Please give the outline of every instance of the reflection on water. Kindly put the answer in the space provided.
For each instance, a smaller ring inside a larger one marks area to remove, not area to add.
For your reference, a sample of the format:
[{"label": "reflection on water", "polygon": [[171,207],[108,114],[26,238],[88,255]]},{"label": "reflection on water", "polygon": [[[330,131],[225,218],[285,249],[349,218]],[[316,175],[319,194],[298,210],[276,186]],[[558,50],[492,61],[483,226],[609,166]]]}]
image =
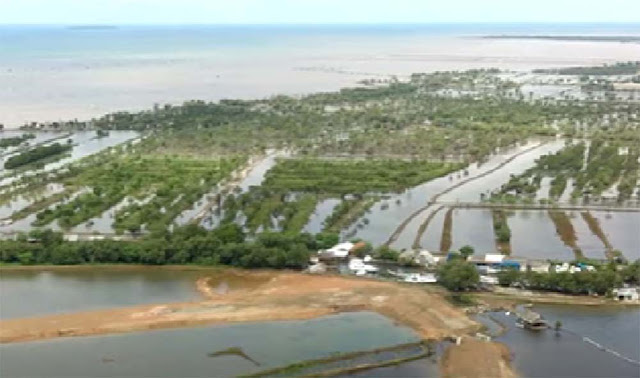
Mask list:
[{"label": "reflection on water", "polygon": [[457,209],[453,211],[452,246],[452,250],[457,250],[466,245],[472,246],[477,254],[492,253],[496,251],[495,239],[493,228],[493,221],[491,211],[485,209],[473,210]]},{"label": "reflection on water", "polygon": [[200,271],[177,271],[149,268],[114,269],[102,268],[79,268],[75,270],[27,271],[0,271],[0,317],[1,319],[90,310],[132,305],[193,300],[201,298],[196,289],[195,280],[207,273]]},{"label": "reflection on water", "polygon": [[303,229],[303,232],[308,232],[313,234],[321,232],[324,226],[323,223],[328,216],[332,213],[334,209],[342,200],[334,198],[329,198],[318,203],[315,209],[308,222]]},{"label": "reflection on water", "polygon": [[562,242],[556,231],[555,227],[548,215],[548,211],[530,210],[519,210],[509,214],[507,221],[512,233],[511,242],[512,253],[516,256],[521,256],[533,258],[546,259],[571,260],[575,258],[574,252]]},{"label": "reflection on water", "polygon": [[614,249],[620,250],[627,259],[634,260],[640,258],[640,213],[636,212],[622,213],[624,212],[615,213],[611,213],[592,211],[592,215],[599,220],[601,226],[608,238]]},{"label": "reflection on water", "polygon": [[552,329],[541,332],[533,332],[515,327],[515,318],[506,316],[500,312],[492,315],[508,326],[509,330],[496,340],[508,345],[512,352],[513,359],[512,364],[521,375],[531,377],[640,377],[640,366],[629,362],[597,348],[582,338],[586,337],[631,359],[640,360],[640,309],[635,308],[572,306],[536,306],[535,310],[541,313],[552,326],[559,319],[562,323],[562,331],[557,335]]},{"label": "reflection on water", "polygon": [[[328,357],[335,353],[345,353],[419,341],[418,337],[408,328],[396,326],[388,319],[375,313],[363,312],[342,314],[306,321],[269,322],[155,331],[115,335],[61,339],[46,341],[0,345],[0,376],[5,377],[27,376],[34,377],[63,376],[68,377],[109,376],[181,377],[188,376],[234,376],[285,365],[298,361]],[[240,348],[261,366],[236,355],[224,355],[212,358],[208,354],[233,347]],[[437,376],[437,366],[417,363],[406,367],[407,371],[420,371],[422,376]]]}]

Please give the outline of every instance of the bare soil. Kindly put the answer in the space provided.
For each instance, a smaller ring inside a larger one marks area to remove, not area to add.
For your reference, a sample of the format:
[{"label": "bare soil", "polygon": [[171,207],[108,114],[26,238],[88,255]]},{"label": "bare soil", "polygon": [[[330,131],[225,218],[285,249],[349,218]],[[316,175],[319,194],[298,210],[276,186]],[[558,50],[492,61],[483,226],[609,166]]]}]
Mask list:
[{"label": "bare soil", "polygon": [[446,378],[466,378],[489,377],[515,378],[516,374],[511,368],[509,363],[510,359],[510,354],[508,349],[504,344],[493,342],[480,341],[470,337],[465,337],[462,341],[460,345],[455,345],[447,349],[444,355],[440,361],[441,375]]},{"label": "bare soil", "polygon": [[[450,304],[439,291],[415,285],[328,275],[319,276],[292,272],[225,270],[202,272],[204,276],[196,281],[196,286],[206,299],[199,302],[159,304],[0,321],[0,343],[21,342],[62,337],[95,335],[227,323],[309,319],[341,312],[356,311],[375,311],[399,323],[411,327],[422,339],[438,339],[461,336],[478,331],[480,325],[468,317],[463,310]],[[466,339],[462,349],[455,349],[447,355],[443,365],[446,372],[470,374],[465,376],[486,376],[488,371],[495,377],[513,377],[502,349]]]}]

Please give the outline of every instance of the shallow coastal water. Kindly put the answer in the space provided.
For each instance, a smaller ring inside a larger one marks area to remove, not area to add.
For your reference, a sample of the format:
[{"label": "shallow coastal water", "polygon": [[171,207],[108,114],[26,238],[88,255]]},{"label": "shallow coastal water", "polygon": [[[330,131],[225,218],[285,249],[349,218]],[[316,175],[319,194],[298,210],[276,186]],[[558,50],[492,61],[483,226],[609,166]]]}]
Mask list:
[{"label": "shallow coastal water", "polygon": [[619,61],[640,60],[640,51],[625,43],[609,42],[475,39],[470,36],[503,34],[562,33],[585,34],[637,34],[638,25],[507,25],[455,25],[438,24],[432,25],[306,26],[158,26],[84,30],[61,27],[0,27],[0,84],[4,90],[0,92],[0,122],[13,128],[27,121],[53,121],[62,119],[89,118],[111,111],[147,108],[154,104],[177,103],[192,99],[215,100],[223,98],[252,98],[283,94],[302,94],[318,91],[335,90],[363,79],[408,75],[415,72],[495,67],[520,70],[571,65],[591,65]]},{"label": "shallow coastal water", "polygon": [[[63,376],[70,377],[107,376],[145,376],[164,377],[187,376],[235,376],[277,367],[304,360],[329,357],[335,353],[341,353],[372,349],[419,341],[418,337],[408,328],[394,325],[389,319],[374,313],[362,312],[341,314],[305,321],[267,322],[154,331],[116,335],[61,339],[46,341],[0,345],[0,375],[4,377],[28,376],[33,377]],[[419,372],[420,376],[437,377],[437,365],[421,359],[405,368],[399,366],[394,370],[400,373]],[[233,355],[210,357],[209,354],[229,348],[239,348],[255,362]],[[69,361],[70,355],[76,356]]]}]

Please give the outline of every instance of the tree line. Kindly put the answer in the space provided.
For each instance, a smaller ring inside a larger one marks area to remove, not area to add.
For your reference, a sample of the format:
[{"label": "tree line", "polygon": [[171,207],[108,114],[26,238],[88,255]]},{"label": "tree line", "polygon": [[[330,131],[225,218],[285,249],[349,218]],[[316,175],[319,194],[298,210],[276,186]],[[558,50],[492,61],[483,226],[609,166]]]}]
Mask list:
[{"label": "tree line", "polygon": [[69,144],[63,145],[59,143],[55,143],[47,146],[40,146],[10,157],[4,164],[5,169],[13,169],[59,154],[71,150],[73,146]]},{"label": "tree line", "polygon": [[145,264],[149,265],[180,264],[225,265],[246,268],[285,268],[300,269],[307,266],[311,252],[332,247],[338,240],[338,235],[323,233],[314,236],[307,234],[262,233],[253,239],[248,239],[240,227],[234,224],[227,224],[210,231],[195,225],[190,225],[175,229],[173,233],[165,232],[151,235],[136,241],[120,241],[108,240],[71,242],[63,240],[63,234],[49,230],[34,230],[27,234],[22,234],[15,240],[0,240],[0,261],[4,263],[74,265],[79,264]]}]

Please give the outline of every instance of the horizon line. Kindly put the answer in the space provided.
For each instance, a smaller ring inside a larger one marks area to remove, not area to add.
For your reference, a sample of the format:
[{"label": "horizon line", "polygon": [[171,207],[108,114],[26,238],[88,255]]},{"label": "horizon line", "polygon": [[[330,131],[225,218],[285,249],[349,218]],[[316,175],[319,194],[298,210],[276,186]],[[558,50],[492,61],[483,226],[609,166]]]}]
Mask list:
[{"label": "horizon line", "polygon": [[75,26],[102,27],[133,26],[367,26],[386,25],[390,26],[394,25],[403,26],[452,25],[555,25],[559,24],[568,25],[640,25],[640,21],[425,21],[421,22],[407,21],[390,21],[388,22],[310,22],[306,23],[290,22],[272,22],[250,23],[221,22],[203,23],[175,22],[139,23],[122,22],[114,23],[101,22],[91,23],[76,22],[64,23],[55,22],[51,23],[22,22],[16,23],[0,23],[0,26],[54,26],[71,27]]}]

